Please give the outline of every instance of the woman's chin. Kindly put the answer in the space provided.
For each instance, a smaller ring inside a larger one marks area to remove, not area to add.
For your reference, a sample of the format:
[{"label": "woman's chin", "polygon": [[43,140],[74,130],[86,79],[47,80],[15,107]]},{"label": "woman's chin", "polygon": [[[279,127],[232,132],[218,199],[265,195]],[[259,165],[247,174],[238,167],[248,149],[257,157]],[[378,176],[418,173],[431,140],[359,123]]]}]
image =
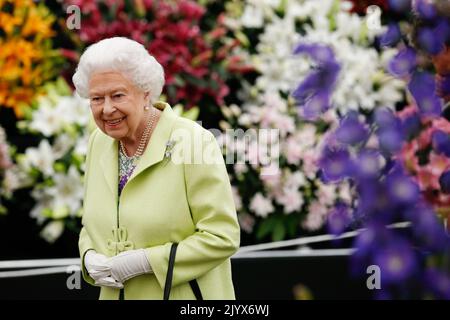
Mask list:
[{"label": "woman's chin", "polygon": [[118,140],[122,139],[125,135],[123,131],[123,130],[110,129],[110,128],[105,127],[104,133],[110,137],[115,139]]}]

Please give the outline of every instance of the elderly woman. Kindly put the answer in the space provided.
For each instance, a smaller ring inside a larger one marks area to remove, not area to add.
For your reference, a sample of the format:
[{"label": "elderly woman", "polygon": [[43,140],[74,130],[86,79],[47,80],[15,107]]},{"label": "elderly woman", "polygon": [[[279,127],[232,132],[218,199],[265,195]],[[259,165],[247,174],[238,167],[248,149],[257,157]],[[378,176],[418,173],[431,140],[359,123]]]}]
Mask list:
[{"label": "elderly woman", "polygon": [[[81,56],[73,81],[79,95],[90,100],[90,106],[97,127],[90,136],[86,165],[83,227],[80,234],[79,245],[84,280],[101,287],[100,299],[163,299],[163,292],[168,299],[235,299],[230,259],[239,246],[240,234],[228,176],[220,149],[213,135],[195,122],[177,116],[168,104],[157,101],[164,83],[164,73],[161,66],[142,45],[129,39],[117,37],[103,40],[90,46]],[[208,156],[201,158],[200,151]]]}]

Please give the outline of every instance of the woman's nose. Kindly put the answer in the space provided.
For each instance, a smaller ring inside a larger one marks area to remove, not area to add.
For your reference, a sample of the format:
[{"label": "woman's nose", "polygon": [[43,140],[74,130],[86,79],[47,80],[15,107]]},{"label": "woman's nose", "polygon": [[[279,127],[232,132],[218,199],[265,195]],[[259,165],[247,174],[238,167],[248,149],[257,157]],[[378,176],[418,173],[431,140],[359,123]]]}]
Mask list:
[{"label": "woman's nose", "polygon": [[113,105],[113,104],[110,98],[109,97],[105,97],[105,101],[103,111],[104,114],[112,114],[116,109]]}]

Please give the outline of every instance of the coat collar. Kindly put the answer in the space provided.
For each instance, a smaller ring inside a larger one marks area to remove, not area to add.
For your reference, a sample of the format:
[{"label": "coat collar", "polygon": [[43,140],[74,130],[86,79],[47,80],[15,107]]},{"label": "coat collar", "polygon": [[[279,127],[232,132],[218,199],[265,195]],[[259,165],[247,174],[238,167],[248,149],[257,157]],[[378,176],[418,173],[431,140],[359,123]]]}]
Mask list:
[{"label": "coat collar", "polygon": [[[128,183],[146,169],[164,159],[166,148],[166,144],[170,138],[173,126],[177,117],[170,105],[164,102],[157,102],[153,105],[160,110],[163,111],[150,138],[150,140],[139,162],[128,182]],[[105,151],[101,157],[100,164],[108,185],[113,193],[114,194],[118,194],[118,141],[105,135],[107,138]]]}]

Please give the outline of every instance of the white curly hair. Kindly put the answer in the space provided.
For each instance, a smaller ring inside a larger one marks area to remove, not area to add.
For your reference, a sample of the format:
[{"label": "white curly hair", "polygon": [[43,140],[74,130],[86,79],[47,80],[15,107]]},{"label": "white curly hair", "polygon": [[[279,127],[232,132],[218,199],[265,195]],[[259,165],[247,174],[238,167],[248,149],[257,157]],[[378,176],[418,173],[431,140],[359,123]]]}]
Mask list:
[{"label": "white curly hair", "polygon": [[150,102],[153,103],[158,100],[165,82],[164,75],[164,70],[154,57],[150,55],[143,45],[130,39],[123,37],[112,37],[100,41],[89,46],[81,56],[75,73],[72,78],[74,84],[77,92],[82,98],[89,98],[89,81],[93,72],[111,70],[120,72],[135,85],[145,92],[150,92]]}]

